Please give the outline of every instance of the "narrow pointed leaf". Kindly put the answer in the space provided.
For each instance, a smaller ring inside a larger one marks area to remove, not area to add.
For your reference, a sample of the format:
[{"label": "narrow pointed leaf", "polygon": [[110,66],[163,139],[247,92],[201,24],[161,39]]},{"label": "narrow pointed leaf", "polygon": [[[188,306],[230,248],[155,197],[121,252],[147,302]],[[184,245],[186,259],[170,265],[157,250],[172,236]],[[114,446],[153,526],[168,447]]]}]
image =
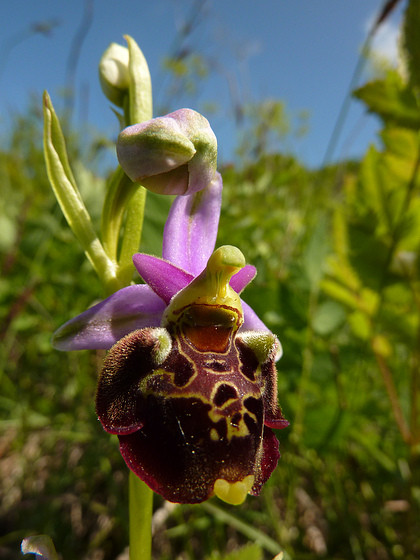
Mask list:
[{"label": "narrow pointed leaf", "polygon": [[48,176],[56,198],[70,227],[83,248],[98,274],[107,284],[111,282],[115,274],[114,266],[106,255],[93,227],[89,214],[82,200],[69,165],[64,139],[59,122],[48,94],[44,93],[44,151]]},{"label": "narrow pointed leaf", "polygon": [[418,129],[420,125],[420,110],[418,106],[417,101],[412,89],[402,82],[402,79],[396,72],[388,71],[384,80],[376,80],[368,83],[354,92],[354,96],[364,102],[367,106],[369,112],[375,113],[381,117],[386,124],[391,123],[410,128]]},{"label": "narrow pointed leaf", "polygon": [[130,124],[139,123],[151,119],[153,111],[152,106],[152,90],[150,73],[147,62],[142,52],[135,41],[130,36],[126,35],[125,38],[127,42],[129,51],[129,66],[130,84],[129,88],[130,110]]}]

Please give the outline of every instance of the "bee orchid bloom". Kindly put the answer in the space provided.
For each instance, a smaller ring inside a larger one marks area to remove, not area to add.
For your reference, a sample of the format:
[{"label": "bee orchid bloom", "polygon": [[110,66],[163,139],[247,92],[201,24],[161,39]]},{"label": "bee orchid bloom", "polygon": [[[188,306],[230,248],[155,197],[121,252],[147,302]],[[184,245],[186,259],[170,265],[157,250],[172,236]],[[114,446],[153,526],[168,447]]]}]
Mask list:
[{"label": "bee orchid bloom", "polygon": [[99,379],[96,403],[98,416],[105,430],[118,436],[122,455],[130,469],[156,492],[169,501],[183,503],[199,503],[214,495],[231,504],[241,504],[249,493],[258,494],[279,460],[278,442],[271,428],[285,428],[288,424],[277,404],[277,374],[275,363],[281,353],[280,343],[255,314],[240,298],[239,294],[255,275],[255,268],[246,264],[242,253],[234,247],[224,246],[214,251],[221,201],[222,179],[218,176],[204,191],[188,196],[180,196],[174,201],[165,227],[162,259],[140,253],[133,257],[134,264],[146,283],[124,288],[61,327],[55,335],[55,346],[61,349],[110,348]]}]

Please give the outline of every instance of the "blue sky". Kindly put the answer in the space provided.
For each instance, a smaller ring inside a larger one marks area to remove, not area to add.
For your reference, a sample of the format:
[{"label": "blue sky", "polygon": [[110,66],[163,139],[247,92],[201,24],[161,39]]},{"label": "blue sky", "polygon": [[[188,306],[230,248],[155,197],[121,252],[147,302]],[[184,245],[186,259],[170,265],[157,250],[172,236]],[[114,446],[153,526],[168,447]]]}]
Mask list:
[{"label": "blue sky", "polygon": [[[382,0],[207,0],[203,5],[196,27],[187,43],[212,61],[216,70],[198,85],[197,96],[180,95],[169,108],[173,110],[186,105],[204,112],[211,102],[218,106],[218,113],[207,115],[219,140],[219,152],[223,161],[231,160],[237,141],[237,136],[229,87],[228,78],[241,102],[256,102],[267,98],[283,100],[292,117],[304,109],[309,112],[309,131],[302,139],[288,138],[284,147],[310,166],[321,165],[338,114],[349,85],[369,23],[382,5]],[[85,0],[15,0],[0,3],[0,18],[3,23],[0,38],[0,118],[1,136],[7,133],[12,113],[26,109],[31,93],[41,94],[44,89],[48,90],[56,107],[62,105],[61,93],[67,82],[66,68],[72,44],[83,17]],[[124,42],[123,35],[128,34],[134,37],[145,54],[150,67],[155,98],[162,103],[165,93],[165,74],[162,68],[162,59],[170,53],[179,30],[190,13],[193,0],[93,0],[93,19],[85,40],[81,46],[74,82],[76,97],[74,123],[87,122],[113,137],[117,131],[116,121],[100,89],[97,78],[97,65],[101,55],[110,42]],[[360,103],[353,101],[335,157],[361,155],[369,142],[373,141],[378,127],[374,118],[366,116]],[[375,48],[395,57],[395,41],[404,1],[378,35]],[[33,24],[53,20],[58,23],[49,36],[29,33]]]}]

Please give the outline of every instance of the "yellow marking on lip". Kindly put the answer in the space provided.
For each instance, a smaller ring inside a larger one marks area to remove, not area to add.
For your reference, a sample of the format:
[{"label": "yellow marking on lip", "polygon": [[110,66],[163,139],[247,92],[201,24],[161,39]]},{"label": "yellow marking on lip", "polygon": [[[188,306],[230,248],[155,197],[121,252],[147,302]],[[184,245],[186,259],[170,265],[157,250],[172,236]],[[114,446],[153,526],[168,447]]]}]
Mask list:
[{"label": "yellow marking on lip", "polygon": [[[231,441],[233,437],[240,438],[246,437],[250,435],[250,431],[245,421],[245,413],[258,424],[257,416],[244,406],[244,401],[249,397],[255,397],[255,393],[250,392],[237,398],[230,398],[224,403],[220,407],[216,407],[213,400],[220,385],[225,384],[235,386],[224,379],[215,384],[210,400],[200,393],[192,391],[186,391],[185,387],[180,389],[174,386],[162,391],[152,385],[154,380],[158,386],[160,380],[172,383],[175,375],[173,371],[168,371],[158,368],[146,376],[140,381],[138,386],[143,395],[151,395],[174,399],[180,398],[191,399],[196,399],[200,401],[205,405],[210,405],[208,412],[208,416],[211,422],[216,426],[222,418],[226,426],[226,440]],[[228,408],[234,404],[235,400],[240,400],[240,408],[227,416],[223,412]],[[221,441],[218,432],[215,428],[211,428],[209,434],[211,441]],[[237,415],[241,415],[237,423],[233,425],[232,418]],[[196,377],[197,373],[192,377]],[[191,383],[189,382],[186,387]]]},{"label": "yellow marking on lip", "polygon": [[221,478],[216,480],[214,486],[214,492],[217,497],[223,501],[232,505],[241,505],[245,500],[254,483],[254,475],[248,475],[242,480],[234,482],[230,482]]},{"label": "yellow marking on lip", "polygon": [[[227,432],[226,435],[228,442],[234,437],[245,437],[250,435],[250,432],[244,418],[245,413],[247,414],[258,424],[256,415],[247,409],[244,405],[244,400],[249,397],[255,397],[254,393],[248,393],[238,398],[241,402],[241,407],[230,416],[226,416],[223,412],[224,409],[229,407],[236,399],[230,399],[220,407],[216,407],[212,401],[212,406],[208,413],[210,420],[216,425],[222,418],[226,423]],[[232,424],[231,418],[237,414],[241,414],[241,417],[237,425]],[[220,381],[216,386],[216,391],[219,385],[226,383],[226,384],[230,384],[225,381]],[[213,391],[212,400],[216,392]]]},{"label": "yellow marking on lip", "polygon": [[212,428],[210,432],[210,437],[212,441],[219,441],[220,439],[219,435],[216,429],[214,428]]}]

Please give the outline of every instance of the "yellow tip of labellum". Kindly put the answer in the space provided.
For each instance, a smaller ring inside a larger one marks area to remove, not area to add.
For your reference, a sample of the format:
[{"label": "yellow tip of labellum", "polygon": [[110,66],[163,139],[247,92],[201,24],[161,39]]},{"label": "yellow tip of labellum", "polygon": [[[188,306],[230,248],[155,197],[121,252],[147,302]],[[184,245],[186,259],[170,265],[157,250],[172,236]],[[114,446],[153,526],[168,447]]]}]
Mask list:
[{"label": "yellow tip of labellum", "polygon": [[240,481],[232,482],[222,479],[217,479],[214,485],[214,492],[217,497],[223,501],[232,505],[241,505],[245,500],[254,483],[254,475],[249,475]]}]

